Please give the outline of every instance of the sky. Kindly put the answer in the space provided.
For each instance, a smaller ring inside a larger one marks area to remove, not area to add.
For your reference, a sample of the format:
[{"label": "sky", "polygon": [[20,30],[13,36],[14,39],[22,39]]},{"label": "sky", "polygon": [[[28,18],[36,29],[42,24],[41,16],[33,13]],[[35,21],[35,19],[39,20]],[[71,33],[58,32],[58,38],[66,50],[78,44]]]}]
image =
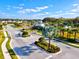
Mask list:
[{"label": "sky", "polygon": [[0,18],[12,18],[27,19],[42,19],[46,17],[54,17],[59,18],[60,17],[71,18],[78,17],[79,15],[79,0],[0,0]]}]

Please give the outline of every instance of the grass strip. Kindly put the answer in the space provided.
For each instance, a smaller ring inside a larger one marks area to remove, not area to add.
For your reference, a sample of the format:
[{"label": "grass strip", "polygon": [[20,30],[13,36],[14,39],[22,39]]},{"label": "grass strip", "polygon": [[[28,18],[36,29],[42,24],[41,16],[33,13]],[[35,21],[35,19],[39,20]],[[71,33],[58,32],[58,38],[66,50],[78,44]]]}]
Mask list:
[{"label": "grass strip", "polygon": [[[11,42],[10,36],[6,44],[6,46],[10,55],[12,59],[18,59],[18,58],[14,52],[10,45],[10,40]],[[8,34],[8,33],[7,32],[7,34]]]},{"label": "grass strip", "polygon": [[4,59],[4,57],[1,46],[5,38],[3,32],[4,31],[0,31],[0,59]]}]

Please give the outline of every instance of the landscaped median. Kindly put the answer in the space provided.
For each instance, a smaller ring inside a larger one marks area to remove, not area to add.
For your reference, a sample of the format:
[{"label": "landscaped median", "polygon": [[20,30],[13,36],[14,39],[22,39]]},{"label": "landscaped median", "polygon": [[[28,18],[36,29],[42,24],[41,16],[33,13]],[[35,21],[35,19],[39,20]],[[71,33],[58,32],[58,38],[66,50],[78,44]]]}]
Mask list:
[{"label": "landscaped median", "polygon": [[[10,55],[12,59],[18,59],[18,58],[14,52],[10,45],[11,38],[9,36],[8,39],[8,40],[6,44],[6,48],[7,48]],[[6,34],[8,35],[8,33]]]},{"label": "landscaped median", "polygon": [[41,41],[40,43],[40,39],[39,41],[36,41],[35,44],[46,51],[50,53],[56,53],[60,51],[60,48],[57,46],[53,44],[50,45],[50,47],[49,47],[49,43],[45,41]]}]

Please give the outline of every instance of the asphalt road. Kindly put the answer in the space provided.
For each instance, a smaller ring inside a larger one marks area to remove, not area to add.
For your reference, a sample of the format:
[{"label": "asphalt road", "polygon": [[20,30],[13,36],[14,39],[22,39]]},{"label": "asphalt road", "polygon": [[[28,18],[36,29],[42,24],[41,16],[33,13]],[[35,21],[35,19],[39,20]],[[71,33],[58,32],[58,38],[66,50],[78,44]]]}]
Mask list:
[{"label": "asphalt road", "polygon": [[[7,30],[12,39],[11,40],[11,44],[14,48],[14,50],[16,53],[21,59],[79,59],[79,49],[77,48],[72,47],[64,44],[63,43],[52,40],[52,43],[58,44],[56,45],[58,46],[62,49],[62,53],[61,53],[57,55],[50,54],[44,51],[35,45],[34,44],[35,41],[38,40],[38,39],[40,36],[41,35],[31,34],[31,36],[26,38],[18,37],[17,38],[16,34],[18,30],[17,30],[13,28],[9,25],[7,27],[6,25],[6,30]],[[50,56],[51,56],[52,57],[50,57]],[[48,58],[48,57],[49,57],[49,58]]]}]

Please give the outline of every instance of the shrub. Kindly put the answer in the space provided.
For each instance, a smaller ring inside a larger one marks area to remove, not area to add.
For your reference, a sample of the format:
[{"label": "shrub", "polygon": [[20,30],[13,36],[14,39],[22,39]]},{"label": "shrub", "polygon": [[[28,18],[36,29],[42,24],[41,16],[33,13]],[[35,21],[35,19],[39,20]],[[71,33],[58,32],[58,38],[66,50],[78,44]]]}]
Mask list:
[{"label": "shrub", "polygon": [[46,51],[50,53],[55,53],[61,50],[60,49],[60,48],[56,46],[52,45],[50,46],[52,47],[48,48],[48,43],[46,42],[42,42],[36,41],[35,44],[40,47]]},{"label": "shrub", "polygon": [[2,30],[2,25],[0,25],[0,30]]},{"label": "shrub", "polygon": [[20,27],[21,25],[20,24],[15,22],[15,24],[14,22],[15,27]]},{"label": "shrub", "polygon": [[23,38],[24,37],[28,36],[28,32],[26,31],[25,30],[22,34]]},{"label": "shrub", "polygon": [[40,37],[39,40],[39,42],[44,42],[45,40],[45,38],[44,37]]},{"label": "shrub", "polygon": [[71,38],[67,39],[68,43],[69,42],[75,43],[76,41],[73,39],[69,39]]}]

